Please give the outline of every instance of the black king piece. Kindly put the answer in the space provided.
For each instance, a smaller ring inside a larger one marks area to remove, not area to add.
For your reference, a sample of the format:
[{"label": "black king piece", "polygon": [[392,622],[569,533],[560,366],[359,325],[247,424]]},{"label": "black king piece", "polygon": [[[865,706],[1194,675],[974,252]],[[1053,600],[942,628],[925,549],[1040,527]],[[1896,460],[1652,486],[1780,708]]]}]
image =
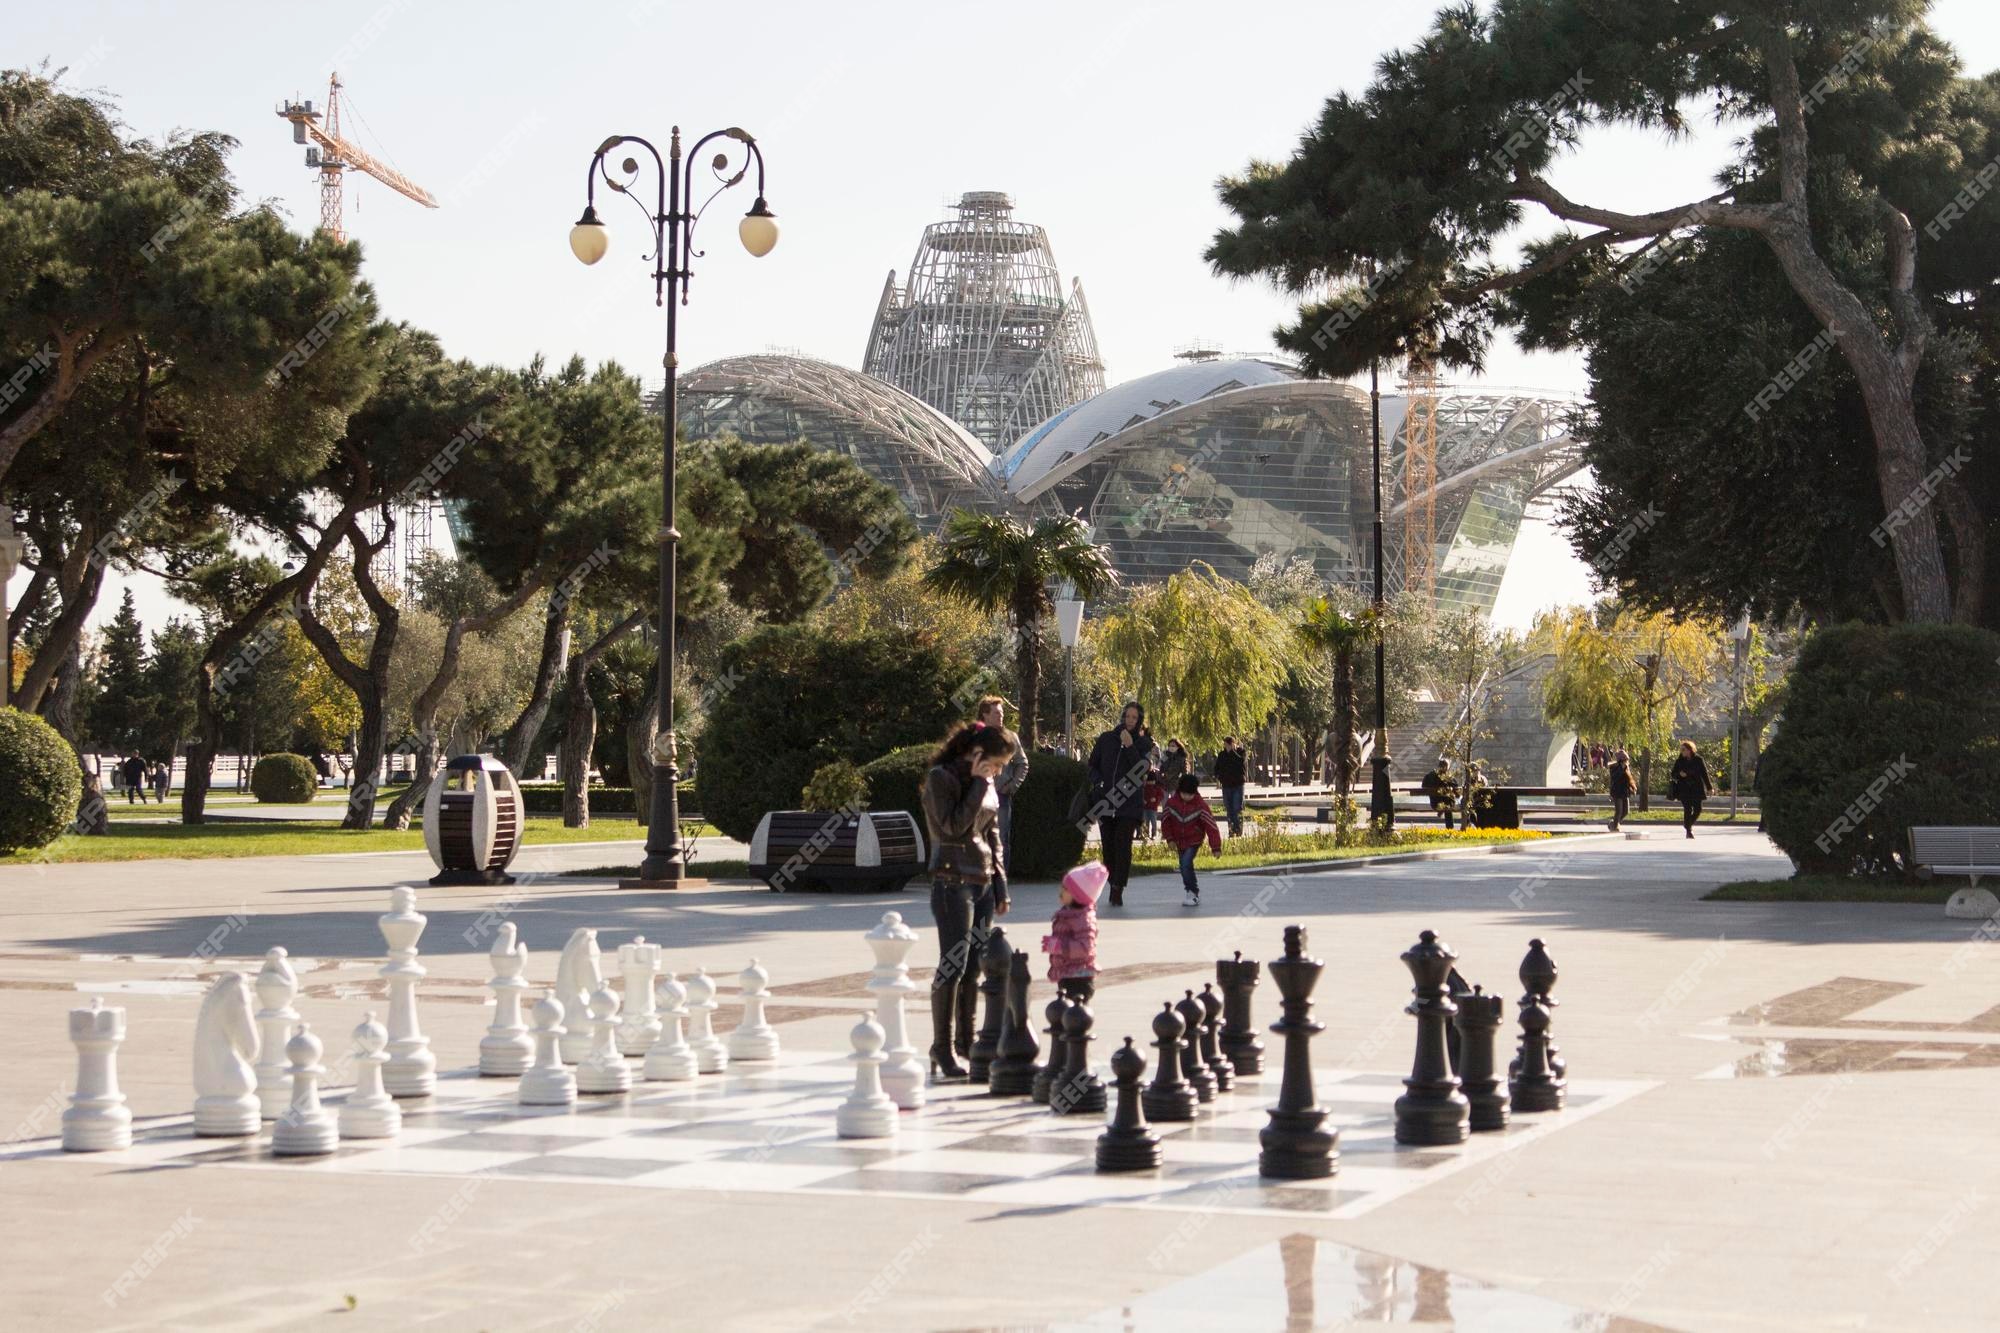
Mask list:
[{"label": "black king piece", "polygon": [[1278,1105],[1269,1112],[1269,1122],[1261,1132],[1260,1175],[1280,1179],[1311,1179],[1328,1177],[1338,1170],[1338,1134],[1323,1127],[1329,1113],[1316,1104],[1309,1042],[1324,1027],[1311,1017],[1310,997],[1324,967],[1323,961],[1305,956],[1306,932],[1303,926],[1285,927],[1285,955],[1268,966],[1281,998],[1281,1017],[1270,1029],[1284,1040],[1284,1065]]},{"label": "black king piece", "polygon": [[1431,930],[1421,932],[1419,942],[1400,957],[1413,976],[1415,1000],[1405,1010],[1417,1019],[1417,1043],[1411,1076],[1404,1081],[1407,1092],[1395,1102],[1395,1141],[1408,1145],[1438,1145],[1465,1142],[1469,1132],[1470,1105],[1449,1062],[1446,1037],[1449,1023],[1458,1010],[1444,991],[1455,955]]}]

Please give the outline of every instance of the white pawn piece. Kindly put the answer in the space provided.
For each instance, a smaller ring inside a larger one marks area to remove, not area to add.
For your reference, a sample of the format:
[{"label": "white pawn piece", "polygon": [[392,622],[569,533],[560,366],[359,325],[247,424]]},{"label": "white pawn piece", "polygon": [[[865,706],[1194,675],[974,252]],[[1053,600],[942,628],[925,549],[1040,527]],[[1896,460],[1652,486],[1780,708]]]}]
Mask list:
[{"label": "white pawn piece", "polygon": [[523,975],[528,959],[526,944],[517,942],[515,924],[504,921],[499,927],[489,956],[494,975],[488,985],[495,995],[495,1018],[480,1043],[478,1070],[482,1076],[517,1076],[526,1072],[533,1060],[534,1046],[521,1012],[521,998],[530,987]]},{"label": "white pawn piece", "polygon": [[301,1017],[291,1005],[300,987],[284,948],[273,947],[267,952],[264,964],[254,983],[259,1005],[256,1021],[260,1034],[259,1052],[256,1063],[256,1089],[263,1119],[274,1119],[283,1114],[289,1104],[290,1082],[286,1070],[284,1047],[290,1033]]},{"label": "white pawn piece", "polygon": [[568,1106],[577,1102],[576,1078],[560,1059],[558,1043],[563,1033],[564,1008],[553,992],[549,990],[532,1008],[535,1050],[534,1062],[520,1081],[517,1100],[524,1106]]},{"label": "white pawn piece", "polygon": [[876,1017],[885,1034],[884,1060],[879,1077],[884,1090],[902,1110],[916,1110],[925,1105],[926,1067],[908,1038],[905,1016],[905,998],[920,988],[910,978],[907,957],[919,938],[896,911],[889,911],[865,937],[876,959],[867,987],[876,997]]},{"label": "white pawn piece", "polygon": [[682,1081],[696,1078],[700,1069],[696,1054],[684,1037],[683,1022],[687,1015],[687,991],[670,971],[660,978],[657,989],[662,1030],[661,1037],[648,1052],[642,1067],[642,1077],[648,1081]]},{"label": "white pawn piece", "polygon": [[380,970],[389,985],[389,1059],[384,1071],[384,1086],[396,1098],[426,1098],[434,1092],[436,1060],[427,1037],[420,1032],[416,1004],[416,987],[427,971],[418,963],[416,943],[427,924],[427,917],[416,911],[416,891],[402,885],[392,890],[392,911],[378,918],[378,926],[388,946],[388,960]]},{"label": "white pawn piece", "polygon": [[619,996],[602,984],[592,995],[589,1013],[593,1044],[592,1050],[577,1067],[576,1084],[579,1092],[589,1094],[614,1094],[628,1092],[632,1085],[631,1071],[615,1044],[615,1025],[620,1006]]},{"label": "white pawn piece", "polygon": [[309,1156],[329,1154],[336,1149],[338,1137],[335,1119],[320,1103],[318,1084],[325,1071],[319,1062],[323,1050],[322,1043],[311,1032],[308,1024],[300,1023],[285,1047],[292,1086],[290,1102],[285,1113],[278,1118],[273,1131],[272,1152],[280,1156]]},{"label": "white pawn piece", "polygon": [[850,1058],[855,1064],[855,1082],[850,1096],[837,1111],[836,1122],[837,1136],[841,1138],[894,1138],[898,1128],[896,1103],[882,1090],[879,1077],[885,1033],[872,1015],[866,1015],[850,1032],[854,1050]]},{"label": "white pawn piece", "polygon": [[355,1048],[355,1084],[338,1113],[338,1136],[341,1140],[394,1138],[401,1130],[401,1111],[383,1086],[383,1068],[389,1057],[383,1052],[389,1038],[386,1029],[376,1021],[374,1011],[368,1011],[353,1033]]},{"label": "white pawn piece", "polygon": [[257,1134],[262,1121],[255,1062],[261,1048],[253,1011],[250,981],[246,975],[232,972],[220,975],[205,994],[196,1025],[193,1044],[193,1080],[197,1095],[193,1111],[193,1129],[197,1136],[235,1137]]},{"label": "white pawn piece", "polygon": [[723,1043],[712,1031],[712,1014],[718,1006],[715,1000],[716,985],[703,969],[698,969],[696,975],[686,983],[690,1019],[688,1040],[697,1057],[699,1071],[704,1074],[725,1072],[728,1064],[728,1053]]},{"label": "white pawn piece", "polygon": [[622,1004],[623,1013],[617,1033],[617,1048],[626,1056],[644,1056],[659,1038],[662,1025],[657,1013],[653,984],[663,965],[661,946],[647,943],[643,936],[639,936],[618,948],[618,958],[624,985]]},{"label": "white pawn piece", "polygon": [[62,1115],[62,1149],[73,1153],[120,1150],[131,1146],[131,1114],[117,1083],[116,1050],[126,1035],[125,1009],[104,1006],[101,997],[94,997],[89,1008],[69,1011],[69,1035],[79,1054],[75,1091]]},{"label": "white pawn piece", "polygon": [[601,955],[594,928],[577,928],[560,954],[556,978],[555,995],[570,1020],[557,1047],[565,1064],[576,1065],[590,1054],[591,1036],[586,1018],[591,995],[603,982],[600,966]]},{"label": "white pawn piece", "polygon": [[727,1045],[728,1057],[734,1062],[774,1062],[779,1056],[779,1033],[765,1018],[765,1006],[770,997],[768,974],[753,957],[748,967],[739,974],[743,1005],[742,1018],[730,1034]]}]

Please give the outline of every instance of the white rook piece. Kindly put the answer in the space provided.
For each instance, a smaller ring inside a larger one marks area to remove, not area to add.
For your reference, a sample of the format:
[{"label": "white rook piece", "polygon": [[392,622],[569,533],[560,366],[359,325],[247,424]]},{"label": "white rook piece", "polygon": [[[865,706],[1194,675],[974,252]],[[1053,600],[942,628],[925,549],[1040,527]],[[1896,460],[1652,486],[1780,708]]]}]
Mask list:
[{"label": "white rook piece", "polygon": [[715,999],[716,985],[703,969],[698,969],[696,975],[686,983],[690,1018],[689,1042],[696,1055],[700,1073],[720,1073],[726,1070],[728,1062],[726,1046],[713,1034],[712,1015],[717,1006]]},{"label": "white rook piece", "polygon": [[401,1130],[401,1113],[394,1100],[384,1089],[382,1069],[388,1058],[384,1052],[388,1037],[386,1029],[376,1021],[374,1011],[368,1011],[353,1033],[356,1072],[354,1087],[342,1105],[338,1117],[338,1135],[340,1139],[394,1138]]},{"label": "white rook piece", "polygon": [[577,1091],[574,1075],[564,1065],[558,1053],[558,1041],[563,1033],[564,1007],[550,990],[532,1008],[535,1050],[534,1063],[520,1081],[517,1098],[522,1105],[540,1106],[545,1105],[564,1106],[576,1103]]},{"label": "white rook piece", "polygon": [[621,1020],[617,1033],[617,1048],[626,1056],[644,1056],[660,1037],[661,1025],[655,1003],[653,983],[662,968],[662,950],[658,944],[648,944],[643,936],[639,936],[618,948],[618,959],[624,982]]},{"label": "white rook piece", "polygon": [[896,911],[889,911],[865,937],[876,959],[867,988],[876,995],[876,1017],[885,1034],[884,1060],[879,1075],[882,1086],[900,1109],[913,1111],[925,1105],[926,1068],[908,1038],[905,1017],[905,998],[920,988],[910,977],[906,959],[918,938]]},{"label": "white rook piece", "polygon": [[256,1066],[256,1089],[263,1119],[274,1119],[283,1114],[289,1104],[290,1082],[286,1072],[284,1047],[290,1033],[301,1017],[291,1005],[298,992],[298,981],[283,947],[272,947],[254,983],[260,1007],[255,1017],[261,1037]]},{"label": "white rook piece", "polygon": [[684,1037],[683,1022],[687,1015],[687,992],[670,971],[659,979],[657,990],[662,1028],[661,1036],[646,1056],[642,1069],[642,1077],[649,1081],[681,1081],[697,1078],[699,1067],[695,1053]]},{"label": "white rook piece", "polygon": [[231,972],[218,977],[205,995],[195,1029],[193,1043],[193,1080],[197,1095],[193,1111],[193,1126],[196,1136],[242,1136],[256,1134],[262,1122],[255,1063],[260,1044],[254,1017],[249,978],[243,974]]},{"label": "white rook piece", "polygon": [[631,1071],[616,1046],[614,1030],[620,1006],[619,996],[604,984],[592,994],[589,1013],[592,1041],[592,1050],[576,1069],[576,1085],[579,1092],[590,1094],[614,1094],[628,1092],[632,1085]]},{"label": "white rook piece", "polygon": [[556,977],[555,995],[569,1021],[558,1044],[559,1056],[566,1064],[575,1065],[588,1056],[592,1044],[586,1016],[591,995],[603,982],[600,966],[600,952],[594,928],[578,928],[573,932],[560,957]]},{"label": "white rook piece", "polygon": [[495,997],[495,1017],[479,1047],[479,1073],[483,1076],[517,1076],[528,1071],[535,1049],[521,1014],[521,998],[530,985],[523,977],[528,955],[525,943],[518,943],[513,922],[501,923],[489,956],[494,975],[488,984]]},{"label": "white rook piece", "polygon": [[866,1015],[851,1031],[855,1069],[854,1087],[849,1097],[837,1111],[836,1122],[837,1136],[843,1138],[892,1138],[898,1129],[896,1104],[884,1092],[878,1079],[884,1032],[872,1015]]},{"label": "white rook piece", "polygon": [[275,1155],[292,1156],[324,1155],[335,1151],[338,1137],[334,1118],[320,1103],[318,1083],[325,1071],[319,1062],[323,1047],[307,1025],[301,1022],[285,1047],[292,1087],[290,1101],[285,1113],[279,1117],[273,1131],[272,1150]]},{"label": "white rook piece", "polygon": [[69,1011],[69,1037],[78,1049],[78,1065],[75,1090],[62,1116],[62,1148],[73,1153],[127,1149],[131,1143],[131,1115],[117,1081],[116,1052],[126,1034],[125,1009],[104,1006],[101,997],[94,997],[89,1008]]},{"label": "white rook piece", "polygon": [[389,956],[380,973],[388,982],[390,1002],[388,1028],[390,1057],[384,1071],[385,1087],[397,1098],[425,1098],[434,1092],[436,1059],[419,1027],[416,1003],[416,984],[427,972],[417,961],[417,941],[427,924],[427,918],[415,910],[416,890],[402,885],[392,890],[392,910],[378,919],[378,926],[388,946]]},{"label": "white rook piece", "polygon": [[739,975],[744,1011],[738,1025],[729,1036],[727,1050],[731,1061],[750,1062],[767,1062],[777,1060],[779,1052],[779,1033],[765,1018],[765,1006],[770,996],[768,986],[769,976],[753,957],[748,967]]}]

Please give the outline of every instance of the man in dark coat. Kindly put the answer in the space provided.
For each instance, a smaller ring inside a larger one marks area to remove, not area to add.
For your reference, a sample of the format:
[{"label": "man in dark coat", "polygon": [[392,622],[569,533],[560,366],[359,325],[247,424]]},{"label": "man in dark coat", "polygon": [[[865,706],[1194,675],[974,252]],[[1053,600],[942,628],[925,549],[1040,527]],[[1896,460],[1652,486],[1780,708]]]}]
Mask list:
[{"label": "man in dark coat", "polygon": [[1093,748],[1089,765],[1093,811],[1097,814],[1112,907],[1122,906],[1123,892],[1131,874],[1132,844],[1143,814],[1143,786],[1156,758],[1156,747],[1144,724],[1144,711],[1137,702],[1126,704],[1118,727],[1100,734]]},{"label": "man in dark coat", "polygon": [[147,776],[147,763],[134,751],[120,764],[120,772],[128,803],[133,803],[136,795],[140,803],[144,801],[142,789]]},{"label": "man in dark coat", "polygon": [[1213,776],[1220,790],[1231,837],[1242,836],[1242,819],[1247,766],[1245,752],[1233,735],[1225,738],[1213,767]]},{"label": "man in dark coat", "polygon": [[1625,749],[1620,745],[1612,756],[1607,771],[1608,792],[1613,804],[1613,816],[1609,826],[1612,831],[1618,831],[1622,822],[1627,815],[1629,801],[1635,787],[1630,773],[1629,757]]}]

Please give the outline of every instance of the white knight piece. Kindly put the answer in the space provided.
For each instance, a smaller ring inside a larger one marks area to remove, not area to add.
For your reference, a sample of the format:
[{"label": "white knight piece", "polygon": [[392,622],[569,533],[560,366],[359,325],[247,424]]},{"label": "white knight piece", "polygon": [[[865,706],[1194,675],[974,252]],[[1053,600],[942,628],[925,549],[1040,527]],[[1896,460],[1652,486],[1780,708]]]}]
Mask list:
[{"label": "white knight piece", "polygon": [[193,1083],[197,1095],[193,1110],[193,1128],[196,1136],[233,1137],[257,1134],[262,1120],[255,1063],[260,1049],[249,980],[244,974],[231,972],[218,977],[204,996],[193,1038]]},{"label": "white knight piece", "polygon": [[576,1065],[590,1054],[591,1040],[587,1016],[591,996],[603,983],[596,929],[579,927],[572,934],[560,955],[556,976],[555,997],[562,1006],[567,1024],[557,1047],[564,1064]]}]

